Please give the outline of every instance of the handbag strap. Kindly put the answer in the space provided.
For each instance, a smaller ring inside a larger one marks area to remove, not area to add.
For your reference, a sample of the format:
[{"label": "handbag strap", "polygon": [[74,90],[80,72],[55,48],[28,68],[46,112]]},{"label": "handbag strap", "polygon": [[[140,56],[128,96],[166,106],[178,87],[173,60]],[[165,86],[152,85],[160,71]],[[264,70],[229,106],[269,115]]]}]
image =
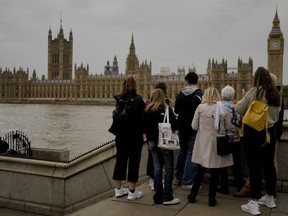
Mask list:
[{"label": "handbag strap", "polygon": [[219,115],[218,127],[217,132],[217,136],[221,135],[220,134],[220,126],[221,116]]},{"label": "handbag strap", "polygon": [[166,108],[163,120],[163,123],[167,122],[168,124],[169,122],[169,107],[167,104]]},{"label": "handbag strap", "polygon": [[[217,136],[221,135],[220,134],[220,125],[221,119],[221,115],[219,115],[219,119],[217,132]],[[225,137],[226,135],[226,128],[225,130]]]}]

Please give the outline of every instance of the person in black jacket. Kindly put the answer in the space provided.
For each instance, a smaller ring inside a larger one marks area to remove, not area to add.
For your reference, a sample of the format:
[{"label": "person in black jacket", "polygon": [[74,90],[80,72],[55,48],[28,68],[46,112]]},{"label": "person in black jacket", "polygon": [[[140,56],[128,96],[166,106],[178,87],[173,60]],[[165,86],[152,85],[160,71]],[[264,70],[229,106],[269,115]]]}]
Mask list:
[{"label": "person in black jacket", "polygon": [[[169,121],[171,124],[172,131],[177,129],[176,117],[171,107],[169,107],[165,102],[165,94],[161,89],[157,88],[153,90],[151,98],[151,103],[146,107],[144,117],[144,132],[146,135],[148,142],[149,151],[150,151],[153,159],[154,171],[154,185],[155,193],[153,197],[154,203],[157,204],[171,205],[180,203],[179,199],[173,197],[173,191],[172,186],[174,171],[174,155],[172,150],[168,150],[164,149],[158,147],[158,133],[159,135],[158,123],[164,122],[163,120],[166,108],[170,109],[169,110]],[[163,167],[165,167],[165,178],[163,175]],[[164,179],[164,186],[162,180],[162,179]]]},{"label": "person in black jacket", "polygon": [[[141,157],[143,142],[143,112],[145,108],[145,104],[141,96],[137,95],[136,90],[136,82],[133,77],[129,77],[124,80],[121,94],[115,97],[115,98],[120,100],[129,101],[127,104],[125,116],[121,118],[122,123],[118,122],[117,124],[121,124],[121,127],[116,126],[116,138],[115,140],[117,152],[116,153],[116,161],[113,176],[114,181],[115,179],[115,197],[120,197],[128,194],[127,200],[134,200],[139,198],[143,196],[142,192],[135,189],[139,174],[139,168]],[[127,167],[128,165],[128,173],[127,177],[128,185],[128,189],[121,186],[122,180],[126,180]],[[116,101],[116,106],[118,105],[119,101]]]},{"label": "person in black jacket", "polygon": [[[150,189],[154,191],[154,170],[153,159],[150,151],[148,147],[148,155],[147,166],[147,170],[146,174],[150,177],[149,183]],[[158,82],[155,86],[154,90],[155,89],[160,89],[164,92],[165,98],[165,102],[169,107],[170,105],[170,101],[167,97],[167,87],[166,83],[162,82]],[[145,105],[149,105],[149,102],[148,104]]]},{"label": "person in black jacket", "polygon": [[202,97],[203,93],[202,90],[197,88],[198,79],[198,75],[194,72],[189,72],[185,77],[185,86],[177,96],[174,109],[175,113],[178,114],[177,122],[179,128],[179,132],[180,150],[178,151],[175,178],[174,184],[182,185],[182,189],[191,190],[195,173],[196,164],[191,161],[193,148],[196,135],[196,131],[193,130],[191,126],[195,111],[198,106],[202,101]]}]

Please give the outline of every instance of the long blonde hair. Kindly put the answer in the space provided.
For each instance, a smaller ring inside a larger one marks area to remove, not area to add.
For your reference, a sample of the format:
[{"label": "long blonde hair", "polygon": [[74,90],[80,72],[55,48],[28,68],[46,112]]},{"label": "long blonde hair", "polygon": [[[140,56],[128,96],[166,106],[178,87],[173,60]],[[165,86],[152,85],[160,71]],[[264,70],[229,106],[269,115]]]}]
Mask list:
[{"label": "long blonde hair", "polygon": [[165,102],[165,95],[164,91],[158,88],[157,88],[153,90],[151,96],[151,102],[146,108],[146,112],[150,112],[153,111],[158,110],[159,105],[161,104],[165,105],[164,106],[166,110],[166,106],[167,106]]},{"label": "long blonde hair", "polygon": [[218,91],[215,87],[210,87],[206,89],[204,93],[202,103],[208,103],[206,104],[211,105],[213,103],[215,103],[221,100],[221,97]]}]

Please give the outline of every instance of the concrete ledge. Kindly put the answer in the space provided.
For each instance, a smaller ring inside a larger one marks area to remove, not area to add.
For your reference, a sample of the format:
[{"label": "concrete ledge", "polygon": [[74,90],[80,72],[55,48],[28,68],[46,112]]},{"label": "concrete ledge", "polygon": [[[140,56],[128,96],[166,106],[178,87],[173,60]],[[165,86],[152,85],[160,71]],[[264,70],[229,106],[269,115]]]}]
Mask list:
[{"label": "concrete ledge", "polygon": [[35,203],[27,202],[20,201],[2,198],[0,198],[0,207],[5,208],[12,209],[25,212],[30,212],[36,214],[46,215],[50,215],[61,216],[65,214],[65,212],[63,208],[50,206],[48,205],[43,205]]},{"label": "concrete ledge", "polygon": [[[0,156],[0,207],[10,208],[33,213],[48,215],[63,215],[68,212],[72,212],[75,208],[79,208],[103,198],[103,195],[109,193],[113,194],[114,182],[112,178],[115,162],[115,154],[116,152],[115,143],[111,143],[100,148],[69,163],[47,161],[19,158],[14,157]],[[146,174],[147,154],[148,152],[146,143],[143,147],[142,157],[139,174],[140,178],[147,178]]]},{"label": "concrete ledge", "polygon": [[31,148],[32,154],[33,159],[37,159],[49,161],[69,161],[69,150],[67,149],[53,149],[35,148]]}]

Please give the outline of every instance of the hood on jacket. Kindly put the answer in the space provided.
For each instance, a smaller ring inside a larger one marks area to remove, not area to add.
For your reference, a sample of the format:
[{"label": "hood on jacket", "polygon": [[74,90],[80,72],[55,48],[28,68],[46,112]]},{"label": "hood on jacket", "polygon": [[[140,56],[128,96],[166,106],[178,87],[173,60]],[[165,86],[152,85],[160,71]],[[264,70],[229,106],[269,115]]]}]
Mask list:
[{"label": "hood on jacket", "polygon": [[195,92],[198,88],[195,86],[186,86],[182,89],[182,93],[186,96],[191,94]]}]

